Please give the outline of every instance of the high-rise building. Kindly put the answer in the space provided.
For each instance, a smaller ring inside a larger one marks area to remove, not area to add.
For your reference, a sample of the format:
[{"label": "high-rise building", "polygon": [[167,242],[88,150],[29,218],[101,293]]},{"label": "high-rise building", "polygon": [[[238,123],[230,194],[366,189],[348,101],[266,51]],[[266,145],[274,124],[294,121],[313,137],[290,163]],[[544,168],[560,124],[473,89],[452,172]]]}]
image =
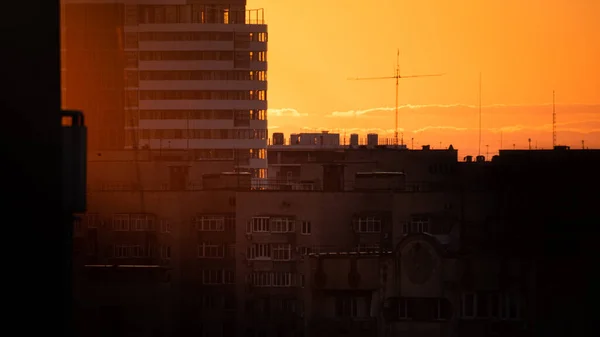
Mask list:
[{"label": "high-rise building", "polygon": [[266,178],[267,116],[267,31],[262,10],[245,10],[246,0],[62,0],[62,41],[63,107],[84,110],[90,132],[89,138],[90,149],[145,149],[163,151],[183,151],[196,160],[231,160],[238,169],[251,172],[255,178]]}]

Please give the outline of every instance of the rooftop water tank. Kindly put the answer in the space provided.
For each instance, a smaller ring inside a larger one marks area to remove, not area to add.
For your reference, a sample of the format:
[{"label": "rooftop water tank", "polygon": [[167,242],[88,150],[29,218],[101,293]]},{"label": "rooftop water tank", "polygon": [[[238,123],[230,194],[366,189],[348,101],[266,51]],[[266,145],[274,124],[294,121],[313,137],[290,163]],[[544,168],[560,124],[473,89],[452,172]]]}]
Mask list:
[{"label": "rooftop water tank", "polygon": [[350,137],[350,146],[358,146],[359,144],[359,135],[357,134],[351,134]]},{"label": "rooftop water tank", "polygon": [[367,145],[371,147],[377,146],[378,144],[378,134],[373,134],[373,133],[367,135]]}]

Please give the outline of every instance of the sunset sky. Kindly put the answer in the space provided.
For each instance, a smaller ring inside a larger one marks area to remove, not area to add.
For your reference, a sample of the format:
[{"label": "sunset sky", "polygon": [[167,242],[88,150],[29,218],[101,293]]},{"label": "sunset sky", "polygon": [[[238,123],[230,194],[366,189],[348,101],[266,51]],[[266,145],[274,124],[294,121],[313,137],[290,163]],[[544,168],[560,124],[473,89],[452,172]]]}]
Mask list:
[{"label": "sunset sky", "polygon": [[482,136],[482,155],[488,144],[490,154],[496,152],[502,142],[503,148],[527,148],[529,139],[540,148],[552,146],[552,90],[556,91],[558,143],[580,148],[583,139],[586,147],[600,148],[600,19],[600,1],[596,0],[428,0],[412,1],[390,0],[306,0],[300,1],[248,0],[248,8],[264,8],[269,30],[269,121],[271,132],[295,132],[326,129],[348,134],[374,132],[390,138],[393,134],[395,89],[394,80],[366,81],[348,81],[349,77],[393,76],[396,60],[396,50],[400,49],[400,72],[405,75],[441,73],[445,76],[401,80],[399,125],[407,145],[429,144],[434,148],[451,144],[461,150],[461,155],[477,153],[479,88],[479,73],[482,72]]}]

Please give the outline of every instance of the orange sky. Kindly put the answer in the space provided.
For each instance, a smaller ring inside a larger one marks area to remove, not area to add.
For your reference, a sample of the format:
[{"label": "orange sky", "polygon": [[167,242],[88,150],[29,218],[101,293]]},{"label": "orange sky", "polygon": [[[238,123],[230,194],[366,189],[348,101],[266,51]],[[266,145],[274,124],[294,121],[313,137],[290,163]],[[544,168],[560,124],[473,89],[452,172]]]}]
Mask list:
[{"label": "orange sky", "polygon": [[[488,0],[429,0],[411,1],[389,0],[336,0],[316,1],[248,0],[248,8],[264,8],[269,30],[269,105],[274,112],[269,115],[270,131],[297,132],[302,128],[323,129],[370,129],[393,130],[394,112],[385,110],[394,106],[394,80],[372,81],[348,81],[347,77],[392,76],[396,60],[396,49],[400,48],[400,64],[402,74],[447,73],[442,77],[406,79],[400,83],[400,105],[429,106],[429,108],[401,109],[400,126],[404,130],[406,144],[415,137],[415,144],[452,144],[460,149],[477,149],[477,109],[459,108],[447,105],[478,105],[478,72],[483,74],[483,105],[510,105],[501,109],[483,109],[483,144],[490,144],[490,152],[496,151],[500,144],[499,128],[503,128],[504,147],[527,147],[527,137],[551,146],[551,108],[552,90],[556,90],[559,142],[580,148],[582,138],[589,147],[600,147],[600,0]],[[385,108],[376,112],[354,115],[346,111]],[[334,112],[339,112],[336,117],[329,116]]]}]

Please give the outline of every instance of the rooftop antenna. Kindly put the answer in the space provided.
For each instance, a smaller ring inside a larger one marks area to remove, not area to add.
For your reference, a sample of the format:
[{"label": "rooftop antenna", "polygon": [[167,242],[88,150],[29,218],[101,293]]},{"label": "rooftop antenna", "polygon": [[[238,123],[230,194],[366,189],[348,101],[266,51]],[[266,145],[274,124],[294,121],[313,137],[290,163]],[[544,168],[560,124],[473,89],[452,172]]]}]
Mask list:
[{"label": "rooftop antenna", "polygon": [[529,150],[533,149],[531,147],[531,138],[528,138],[529,148]]},{"label": "rooftop antenna", "polygon": [[482,118],[481,109],[482,103],[481,105],[482,100],[481,96],[482,90],[482,75],[480,71],[479,78],[479,132],[478,151],[478,156],[481,155],[481,125],[482,125],[481,120]]},{"label": "rooftop antenna", "polygon": [[[397,51],[397,59],[395,72],[394,76],[379,77],[359,78],[349,78],[349,80],[374,80],[391,79],[395,79],[396,96],[395,97],[395,120],[394,145],[398,146],[398,112],[399,106],[398,107],[399,84],[399,79],[406,78],[428,77],[433,76],[440,76],[444,74],[437,74],[415,75],[407,75],[405,76],[400,74],[399,59],[399,48]],[[404,146],[403,139],[403,133],[400,144]]]},{"label": "rooftop antenna", "polygon": [[582,147],[582,149],[585,149],[585,145],[584,140],[581,141]]},{"label": "rooftop antenna", "polygon": [[553,136],[552,134],[553,140],[553,147],[557,146],[556,145],[557,138],[556,131],[556,120],[555,101],[555,91],[553,91],[553,111],[552,128]]}]

